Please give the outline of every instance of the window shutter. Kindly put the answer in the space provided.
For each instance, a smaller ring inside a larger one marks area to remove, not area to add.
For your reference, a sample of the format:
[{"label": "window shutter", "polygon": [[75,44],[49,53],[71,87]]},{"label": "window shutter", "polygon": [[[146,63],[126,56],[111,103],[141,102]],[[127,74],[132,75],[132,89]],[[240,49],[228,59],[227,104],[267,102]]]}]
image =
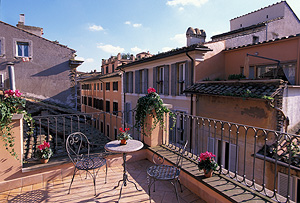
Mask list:
[{"label": "window shutter", "polygon": [[140,70],[136,70],[135,73],[135,93],[138,94],[140,93]]},{"label": "window shutter", "polygon": [[153,88],[157,90],[157,67],[154,67],[153,70]]},{"label": "window shutter", "polygon": [[125,112],[124,116],[125,114],[124,118],[125,116],[125,121],[127,124],[131,124],[132,113],[131,108],[131,103],[129,102],[128,101],[125,105]]},{"label": "window shutter", "polygon": [[169,95],[169,65],[165,65],[164,68],[164,84],[163,82],[164,86],[164,95]]},{"label": "window shutter", "polygon": [[133,71],[129,72],[129,93],[133,93],[133,72],[131,72]]},{"label": "window shutter", "polygon": [[144,83],[144,92],[142,93],[146,94],[147,93],[148,85],[148,69],[144,69],[144,79],[143,77]]},{"label": "window shutter", "polygon": [[192,85],[192,72],[191,61],[186,61],[185,64],[185,84],[186,82],[185,88],[186,88]]},{"label": "window shutter", "polygon": [[4,75],[2,74],[0,74],[0,88],[4,88]]},{"label": "window shutter", "polygon": [[171,94],[172,96],[176,96],[177,90],[177,68],[176,64],[171,64]]},{"label": "window shutter", "polygon": [[[229,149],[229,170],[233,172],[237,171],[238,169],[238,161],[237,164],[236,163],[237,159],[238,160],[237,157],[238,159],[236,152],[238,149],[238,147],[234,144],[230,144]],[[236,169],[235,167],[236,166]]]},{"label": "window shutter", "polygon": [[[287,197],[288,193],[288,176],[289,175],[278,172],[278,193],[283,196],[286,197]],[[295,201],[295,194],[294,189],[295,191],[295,185],[294,178],[292,177],[290,177],[290,182],[289,193],[291,200]]]},{"label": "window shutter", "polygon": [[[124,73],[123,76],[123,92],[126,93],[127,93],[127,87],[128,89],[127,85],[126,80],[127,82],[127,77],[128,73]],[[101,84],[102,84],[102,83],[101,82]]]}]

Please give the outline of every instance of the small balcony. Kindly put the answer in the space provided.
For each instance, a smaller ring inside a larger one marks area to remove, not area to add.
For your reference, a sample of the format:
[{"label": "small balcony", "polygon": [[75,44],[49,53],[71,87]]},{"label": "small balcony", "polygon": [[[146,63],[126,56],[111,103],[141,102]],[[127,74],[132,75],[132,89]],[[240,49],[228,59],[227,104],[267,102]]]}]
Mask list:
[{"label": "small balcony", "polygon": [[[127,155],[129,179],[136,183],[138,188],[143,191],[136,191],[132,184],[123,189],[120,202],[148,202],[146,170],[151,164],[152,154],[159,154],[165,156],[167,164],[174,164],[174,158],[177,154],[179,146],[188,139],[189,143],[180,175],[180,180],[183,186],[183,193],[179,192],[180,202],[250,202],[254,201],[275,202],[297,201],[297,182],[299,175],[299,154],[296,150],[299,143],[299,136],[255,127],[178,113],[176,114],[177,120],[172,129],[166,131],[158,130],[158,146],[147,145],[141,150]],[[81,131],[87,135],[93,144],[93,153],[100,153],[104,151],[104,144],[115,138],[114,129],[121,127],[129,127],[131,130],[130,134],[137,140],[145,141],[144,137],[133,128],[134,122],[134,112],[103,113],[90,114],[72,114],[35,117],[36,123],[35,134],[31,136],[23,135],[24,141],[20,142],[20,148],[19,153],[23,155],[24,164],[20,165],[19,161],[13,160],[11,165],[7,166],[7,160],[3,159],[1,166],[2,170],[2,177],[0,183],[0,199],[9,202],[50,202],[54,201],[65,202],[114,202],[118,201],[119,189],[112,189],[122,177],[122,154],[111,154],[107,157],[109,165],[107,183],[104,185],[104,168],[98,173],[96,185],[98,195],[93,197],[92,182],[84,173],[76,175],[70,194],[67,194],[74,167],[65,156],[65,139],[72,132]],[[198,170],[197,163],[197,157],[200,152],[211,151],[217,155],[216,160],[220,166],[211,178],[205,178],[203,172]],[[175,202],[176,198],[173,187],[169,182],[158,183],[155,193],[151,192],[152,202]],[[38,144],[44,140],[49,141],[55,154],[47,164],[38,164],[33,155]],[[109,125],[101,125],[104,120]],[[20,132],[20,124],[18,129],[14,132]],[[173,125],[167,119],[168,125]],[[15,127],[20,120],[17,119]]]}]

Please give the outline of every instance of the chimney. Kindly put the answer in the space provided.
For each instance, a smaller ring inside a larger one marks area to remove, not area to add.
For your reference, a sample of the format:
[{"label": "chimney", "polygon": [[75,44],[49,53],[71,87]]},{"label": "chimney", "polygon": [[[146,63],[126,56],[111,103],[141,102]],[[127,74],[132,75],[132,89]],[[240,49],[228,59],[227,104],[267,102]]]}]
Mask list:
[{"label": "chimney", "polygon": [[19,17],[20,15],[20,20],[16,26],[21,29],[25,30],[31,33],[41,37],[44,33],[43,32],[43,28],[32,26],[25,25],[25,14],[20,14]]},{"label": "chimney", "polygon": [[21,14],[19,15],[20,19],[18,23],[22,25],[26,24],[25,23],[25,14]]},{"label": "chimney", "polygon": [[187,47],[188,46],[195,44],[203,44],[205,42],[206,34],[204,30],[197,29],[199,28],[194,29],[191,27],[189,27],[186,32],[187,43]]}]

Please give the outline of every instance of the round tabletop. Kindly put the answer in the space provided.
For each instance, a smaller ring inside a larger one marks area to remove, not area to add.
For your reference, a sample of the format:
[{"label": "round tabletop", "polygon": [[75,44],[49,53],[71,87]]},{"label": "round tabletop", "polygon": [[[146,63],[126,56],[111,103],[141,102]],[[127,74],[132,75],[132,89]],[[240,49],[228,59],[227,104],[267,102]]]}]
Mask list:
[{"label": "round tabletop", "polygon": [[105,149],[112,152],[123,153],[125,153],[132,152],[140,150],[144,146],[142,142],[137,140],[127,140],[127,144],[125,145],[120,145],[120,141],[119,140],[115,140],[110,142],[105,145]]}]

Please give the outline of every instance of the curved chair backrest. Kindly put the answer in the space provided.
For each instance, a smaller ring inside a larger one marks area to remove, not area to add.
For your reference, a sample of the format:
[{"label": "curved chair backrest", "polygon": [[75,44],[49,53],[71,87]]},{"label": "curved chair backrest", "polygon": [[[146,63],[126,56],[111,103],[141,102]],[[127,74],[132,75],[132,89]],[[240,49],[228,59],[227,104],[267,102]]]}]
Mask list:
[{"label": "curved chair backrest", "polygon": [[180,169],[182,166],[183,159],[184,157],[184,153],[185,153],[188,142],[188,140],[187,140],[182,148],[180,146],[179,152],[178,150],[179,154],[177,157],[177,160],[175,164],[176,167]]},{"label": "curved chair backrest", "polygon": [[83,159],[84,157],[88,157],[89,155],[90,147],[90,143],[88,140],[88,139],[83,133],[79,132],[76,132],[71,134],[67,137],[66,144],[66,149],[69,157],[75,166],[78,161]]}]

